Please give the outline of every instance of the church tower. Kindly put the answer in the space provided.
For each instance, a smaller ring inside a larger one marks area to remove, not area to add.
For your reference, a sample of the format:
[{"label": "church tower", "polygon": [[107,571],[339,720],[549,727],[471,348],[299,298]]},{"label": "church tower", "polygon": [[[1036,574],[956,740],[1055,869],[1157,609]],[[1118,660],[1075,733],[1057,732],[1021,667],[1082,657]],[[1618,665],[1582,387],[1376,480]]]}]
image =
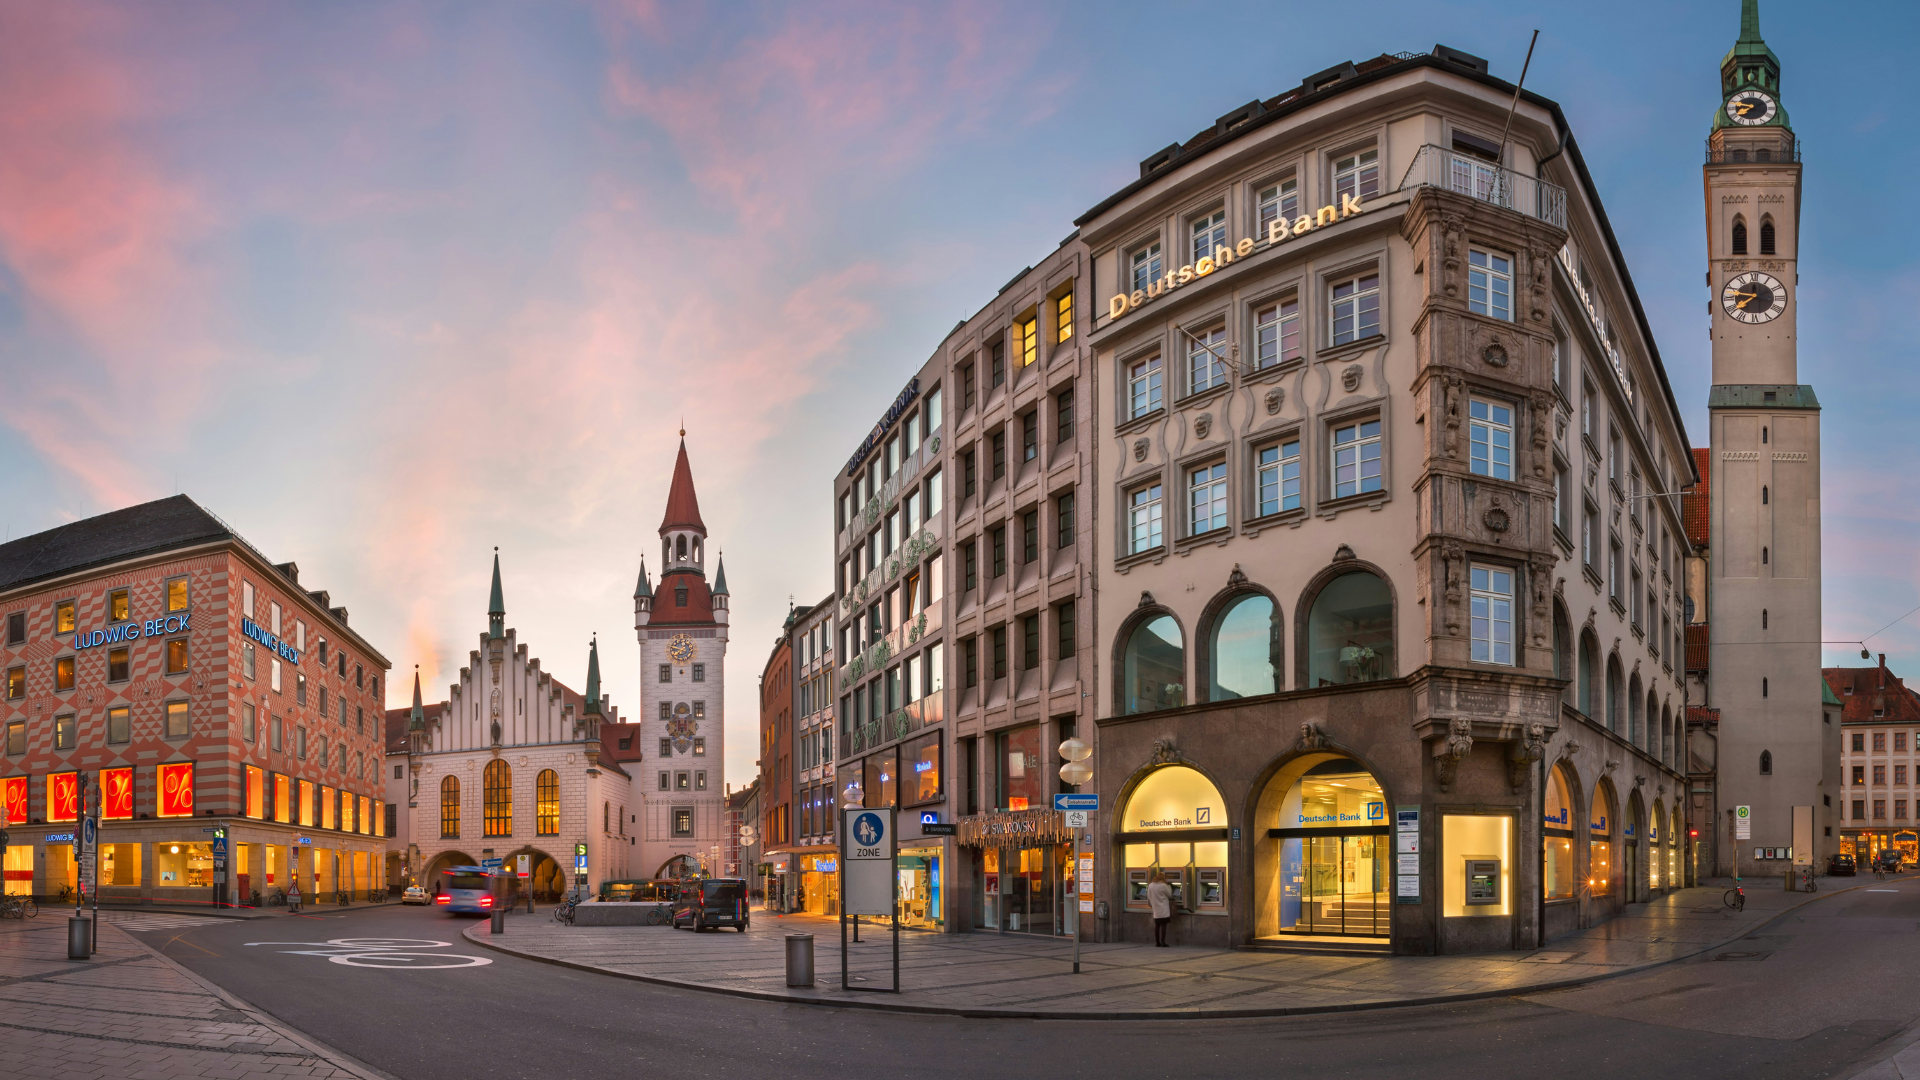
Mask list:
[{"label": "church tower", "polygon": [[1718,709],[1716,848],[1719,874],[1776,875],[1790,863],[1754,857],[1757,848],[1793,848],[1794,863],[1823,863],[1846,805],[1822,720],[1819,406],[1812,387],[1798,383],[1796,329],[1802,162],[1785,107],[1779,59],[1761,37],[1758,0],[1743,0],[1739,38],[1720,65],[1721,98],[1707,142],[1704,176],[1711,304],[1709,640],[1708,706]]},{"label": "church tower", "polygon": [[707,534],[698,505],[683,433],[661,524],[659,578],[654,583],[643,559],[633,599],[636,634],[640,650],[642,751],[648,755],[636,781],[644,794],[639,858],[635,869],[650,876],[674,876],[703,871],[719,877],[728,873],[718,856],[725,850],[724,749],[724,669],[729,613],[724,568],[718,561],[711,585],[706,575]]}]

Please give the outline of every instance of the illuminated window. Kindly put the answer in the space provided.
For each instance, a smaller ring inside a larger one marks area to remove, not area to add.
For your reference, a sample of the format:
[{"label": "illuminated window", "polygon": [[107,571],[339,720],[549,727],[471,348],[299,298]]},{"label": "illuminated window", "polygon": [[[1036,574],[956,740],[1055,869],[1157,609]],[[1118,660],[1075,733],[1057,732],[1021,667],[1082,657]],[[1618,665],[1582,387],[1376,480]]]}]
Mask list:
[{"label": "illuminated window", "polygon": [[560,801],[557,771],[548,769],[539,772],[536,784],[536,806],[537,834],[545,836],[559,835],[560,823]]},{"label": "illuminated window", "polygon": [[[188,606],[188,580],[182,577],[169,580],[166,584],[167,612],[175,613],[187,610]],[[278,631],[278,621],[276,617],[276,634]]]},{"label": "illuminated window", "polygon": [[1030,318],[1015,325],[1014,330],[1022,366],[1031,366],[1037,358],[1037,319]]},{"label": "illuminated window", "polygon": [[75,632],[76,626],[75,601],[68,600],[59,602],[55,606],[55,625],[56,633],[62,634]]},{"label": "illuminated window", "polygon": [[460,835],[460,816],[461,812],[460,785],[458,777],[450,775],[443,778],[440,788],[440,837],[444,839],[458,839]]},{"label": "illuminated window", "polygon": [[1056,342],[1065,342],[1073,336],[1073,293],[1069,290],[1054,300],[1055,308]]},{"label": "illuminated window", "polygon": [[120,622],[127,621],[130,617],[130,610],[129,589],[120,589],[110,592],[108,602],[108,620],[114,622]]},{"label": "illuminated window", "polygon": [[483,775],[484,813],[484,835],[488,837],[510,836],[513,830],[512,819],[511,770],[505,761],[496,759],[487,765]]}]

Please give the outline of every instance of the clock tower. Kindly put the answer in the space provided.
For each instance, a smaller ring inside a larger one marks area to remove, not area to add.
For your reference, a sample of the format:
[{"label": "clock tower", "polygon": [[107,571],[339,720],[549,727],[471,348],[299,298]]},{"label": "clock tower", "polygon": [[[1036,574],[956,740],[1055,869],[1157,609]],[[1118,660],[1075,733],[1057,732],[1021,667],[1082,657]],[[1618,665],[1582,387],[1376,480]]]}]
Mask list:
[{"label": "clock tower", "polygon": [[[1798,383],[1796,333],[1802,163],[1784,103],[1779,59],[1761,38],[1758,0],[1743,0],[1739,38],[1721,63],[1719,103],[1707,142],[1704,170],[1711,349],[1708,584],[1709,670],[1705,705],[1720,715],[1714,744],[1715,866],[1700,865],[1698,872],[1770,876],[1807,861],[1820,866],[1835,844],[1830,832],[1846,809],[1822,716],[1819,407],[1812,387]],[[1756,850],[1793,848],[1793,860],[1755,859]]]},{"label": "clock tower", "polygon": [[642,875],[675,877],[700,872],[722,877],[737,873],[718,860],[727,848],[724,782],[724,669],[730,601],[721,562],[710,584],[705,571],[707,532],[700,515],[683,432],[659,535],[659,581],[652,580],[643,557],[634,597],[635,628],[640,651],[642,760],[635,781],[642,795],[636,868]]}]

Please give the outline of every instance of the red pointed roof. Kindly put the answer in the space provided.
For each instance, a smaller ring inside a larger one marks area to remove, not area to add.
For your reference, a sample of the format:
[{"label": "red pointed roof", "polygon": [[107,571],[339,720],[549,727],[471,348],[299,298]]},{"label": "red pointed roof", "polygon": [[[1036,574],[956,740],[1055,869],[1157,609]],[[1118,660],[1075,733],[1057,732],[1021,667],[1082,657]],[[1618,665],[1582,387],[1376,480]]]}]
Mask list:
[{"label": "red pointed roof", "polygon": [[680,445],[672,479],[665,514],[659,531],[663,534],[675,528],[693,528],[704,534],[706,530],[700,514],[683,437]]}]

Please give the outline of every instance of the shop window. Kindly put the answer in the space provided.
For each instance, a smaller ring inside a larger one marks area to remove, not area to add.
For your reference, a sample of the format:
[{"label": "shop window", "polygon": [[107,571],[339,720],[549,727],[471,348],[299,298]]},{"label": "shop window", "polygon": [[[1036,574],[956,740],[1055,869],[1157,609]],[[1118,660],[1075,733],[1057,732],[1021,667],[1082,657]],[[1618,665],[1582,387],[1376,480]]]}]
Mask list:
[{"label": "shop window", "polygon": [[460,835],[460,824],[461,806],[459,777],[450,775],[443,778],[440,787],[440,839],[458,839]]},{"label": "shop window", "polygon": [[1588,890],[1591,895],[1610,895],[1612,888],[1612,854],[1611,831],[1613,823],[1613,803],[1605,785],[1597,785],[1588,816],[1589,826],[1589,867]]},{"label": "shop window", "polygon": [[155,864],[154,886],[159,887],[206,887],[212,885],[213,861],[210,842],[165,842],[154,844]]},{"label": "shop window", "polygon": [[263,817],[264,794],[263,790],[264,774],[260,768],[249,765],[244,767],[245,799],[245,816],[258,819]]},{"label": "shop window", "polygon": [[1185,664],[1183,635],[1177,622],[1169,615],[1161,615],[1139,624],[1128,637],[1122,660],[1122,712],[1126,714],[1143,713],[1185,705]]},{"label": "shop window", "polygon": [[1219,701],[1275,693],[1280,687],[1279,659],[1282,655],[1280,627],[1275,606],[1270,598],[1258,593],[1248,593],[1232,600],[1214,621],[1208,646],[1209,680],[1208,701]]},{"label": "shop window", "polygon": [[1026,810],[1044,805],[1046,798],[1047,761],[1041,741],[1041,730],[1037,724],[999,732],[994,735],[997,769],[996,807],[1006,810]]},{"label": "shop window", "polygon": [[99,783],[101,794],[101,816],[107,820],[130,820],[134,817],[133,800],[133,770],[131,766],[100,770]]},{"label": "shop window", "polygon": [[899,772],[898,751],[896,747],[868,757],[862,762],[862,782],[865,794],[864,806],[873,808],[899,806]]},{"label": "shop window", "polygon": [[1149,910],[1144,891],[1155,872],[1164,873],[1173,887],[1175,911],[1224,911],[1228,843],[1223,841],[1159,842],[1151,837],[1157,831],[1227,827],[1225,803],[1216,787],[1204,775],[1188,766],[1163,766],[1148,774],[1129,796],[1119,823],[1131,842],[1125,844],[1126,884],[1125,906],[1130,910]]},{"label": "shop window", "polygon": [[1315,597],[1308,622],[1308,684],[1315,687],[1366,682],[1394,677],[1394,617],[1391,594],[1385,582],[1371,572],[1357,571],[1340,575],[1324,585]]},{"label": "shop window", "polygon": [[79,775],[73,772],[49,774],[46,783],[46,819],[49,823],[77,821],[79,816]]},{"label": "shop window", "polygon": [[283,774],[272,774],[273,820],[283,824],[292,824],[293,812],[292,787],[291,778]]},{"label": "shop window", "polygon": [[100,845],[99,881],[101,885],[126,886],[138,886],[142,885],[141,844],[135,843],[104,844]]},{"label": "shop window", "polygon": [[1505,815],[1443,814],[1441,839],[1442,915],[1447,917],[1511,915],[1512,911],[1511,892],[1512,857],[1510,847],[1513,820]]},{"label": "shop window", "polygon": [[937,800],[943,796],[943,752],[941,735],[936,732],[906,745],[904,757],[913,773],[908,780],[908,804],[912,805]]},{"label": "shop window", "polygon": [[163,818],[174,817],[191,817],[195,812],[195,786],[194,765],[190,762],[174,762],[158,765],[155,771],[156,795],[156,816]]}]

